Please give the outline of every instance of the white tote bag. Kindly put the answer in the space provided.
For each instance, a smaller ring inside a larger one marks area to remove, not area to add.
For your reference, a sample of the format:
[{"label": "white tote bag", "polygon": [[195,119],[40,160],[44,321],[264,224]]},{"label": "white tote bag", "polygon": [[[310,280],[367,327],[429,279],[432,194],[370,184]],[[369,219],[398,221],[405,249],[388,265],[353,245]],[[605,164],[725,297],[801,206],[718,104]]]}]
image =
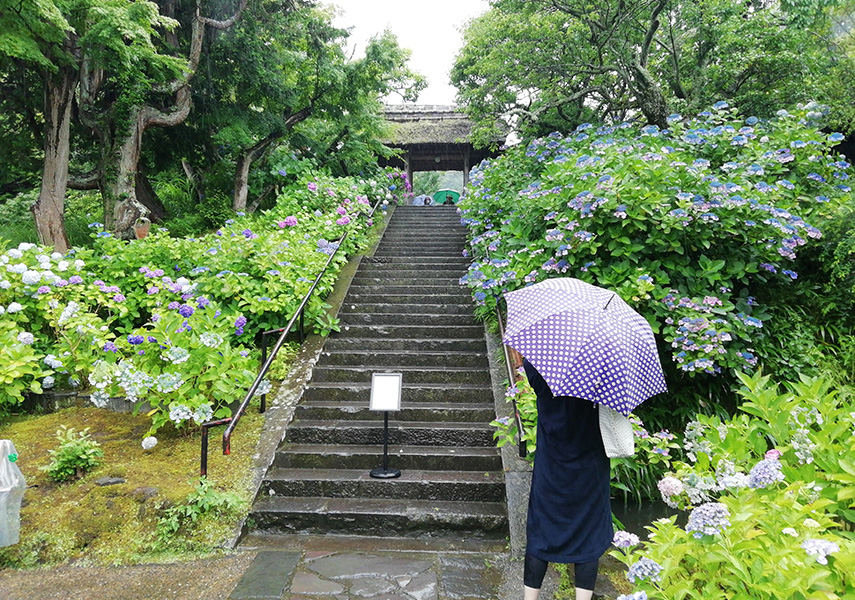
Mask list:
[{"label": "white tote bag", "polygon": [[600,430],[606,454],[609,458],[629,457],[634,455],[634,436],[632,424],[629,419],[617,411],[604,405],[598,405]]}]

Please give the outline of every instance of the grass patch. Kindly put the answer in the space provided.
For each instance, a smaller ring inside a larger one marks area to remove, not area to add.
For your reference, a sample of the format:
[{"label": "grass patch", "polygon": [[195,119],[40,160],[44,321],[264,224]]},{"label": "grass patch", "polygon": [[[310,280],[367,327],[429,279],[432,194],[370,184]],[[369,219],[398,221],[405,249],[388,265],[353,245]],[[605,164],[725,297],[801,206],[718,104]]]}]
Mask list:
[{"label": "grass patch", "polygon": [[[148,417],[113,412],[93,407],[70,408],[46,415],[15,415],[0,423],[0,439],[11,439],[19,455],[18,465],[28,482],[21,511],[21,538],[18,544],[0,549],[0,568],[28,568],[66,563],[112,565],[194,559],[219,553],[249,509],[252,491],[252,457],[265,418],[254,405],[246,412],[232,440],[232,454],[224,457],[220,445],[222,428],[213,428],[209,442],[208,481],[212,490],[239,500],[198,512],[197,518],[188,521],[166,541],[157,537],[158,523],[169,514],[169,510],[187,503],[187,498],[197,490],[200,454],[200,432],[181,433],[165,428],[158,433],[158,445],[145,451],[140,443],[150,424]],[[99,443],[104,455],[100,465],[76,480],[56,484],[41,468],[51,463],[50,451],[58,446],[56,433],[63,426],[80,431],[88,428],[91,438]],[[102,487],[95,482],[102,477],[122,478],[125,482]]]}]

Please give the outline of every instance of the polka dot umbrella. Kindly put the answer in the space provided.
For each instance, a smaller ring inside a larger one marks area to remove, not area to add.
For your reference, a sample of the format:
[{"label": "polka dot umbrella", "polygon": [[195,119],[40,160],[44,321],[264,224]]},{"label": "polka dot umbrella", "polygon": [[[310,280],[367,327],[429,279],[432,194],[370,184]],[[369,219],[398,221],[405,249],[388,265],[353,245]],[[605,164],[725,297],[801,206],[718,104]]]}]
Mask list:
[{"label": "polka dot umbrella", "polygon": [[538,370],[555,396],[570,396],[586,399],[608,406],[625,415],[648,398],[667,390],[652,330],[646,319],[636,312],[614,292],[573,278],[554,278],[505,294],[508,310],[507,323],[503,342],[516,350]]}]

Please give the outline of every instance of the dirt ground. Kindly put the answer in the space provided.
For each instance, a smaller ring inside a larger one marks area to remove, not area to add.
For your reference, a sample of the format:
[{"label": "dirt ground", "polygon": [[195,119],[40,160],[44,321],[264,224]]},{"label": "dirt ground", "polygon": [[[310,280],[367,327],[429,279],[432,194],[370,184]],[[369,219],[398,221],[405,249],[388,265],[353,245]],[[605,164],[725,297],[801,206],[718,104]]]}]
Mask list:
[{"label": "dirt ground", "polygon": [[110,567],[85,567],[65,566],[56,568],[24,571],[7,570],[0,572],[0,599],[5,600],[226,600],[255,556],[255,552],[240,552],[230,555],[211,559],[181,563]]}]

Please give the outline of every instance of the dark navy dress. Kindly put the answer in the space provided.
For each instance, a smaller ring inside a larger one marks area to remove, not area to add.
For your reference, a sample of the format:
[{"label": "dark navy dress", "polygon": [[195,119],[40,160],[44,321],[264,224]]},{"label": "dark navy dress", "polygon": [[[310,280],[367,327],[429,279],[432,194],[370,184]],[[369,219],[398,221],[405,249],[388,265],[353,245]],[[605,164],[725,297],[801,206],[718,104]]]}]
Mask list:
[{"label": "dark navy dress", "polygon": [[525,371],[537,397],[538,418],[536,451],[527,518],[527,553],[544,561],[560,563],[583,563],[599,559],[611,544],[613,536],[610,500],[610,463],[603,448],[596,405],[590,401],[569,397],[554,397],[545,381],[532,365],[524,361]]}]

